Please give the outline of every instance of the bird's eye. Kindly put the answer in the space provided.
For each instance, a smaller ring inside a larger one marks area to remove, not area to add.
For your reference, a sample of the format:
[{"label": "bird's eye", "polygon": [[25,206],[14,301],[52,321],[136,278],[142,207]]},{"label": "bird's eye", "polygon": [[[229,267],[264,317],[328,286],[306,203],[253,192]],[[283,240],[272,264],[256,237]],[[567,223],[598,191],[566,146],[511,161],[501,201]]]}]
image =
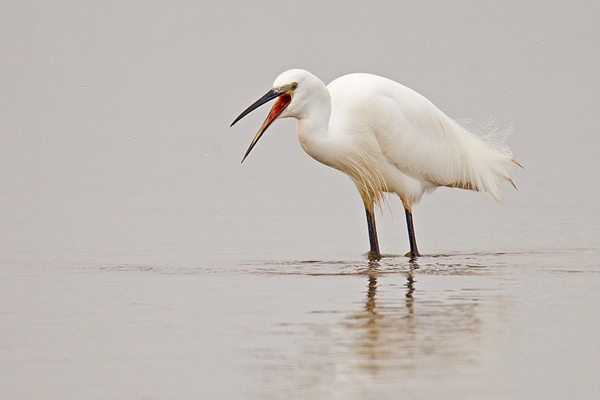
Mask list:
[{"label": "bird's eye", "polygon": [[298,88],[298,84],[295,82],[290,85],[291,90],[296,90]]}]

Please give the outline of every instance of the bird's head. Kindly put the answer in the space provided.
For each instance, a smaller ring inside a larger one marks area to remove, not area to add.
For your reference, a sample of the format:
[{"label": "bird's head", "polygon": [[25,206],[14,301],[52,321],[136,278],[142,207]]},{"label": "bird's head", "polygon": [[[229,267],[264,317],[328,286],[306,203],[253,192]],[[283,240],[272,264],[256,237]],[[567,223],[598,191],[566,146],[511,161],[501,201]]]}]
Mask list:
[{"label": "bird's head", "polygon": [[309,113],[309,98],[314,99],[316,95],[326,93],[327,98],[329,98],[329,94],[324,84],[315,76],[305,70],[293,69],[285,72],[278,76],[274,82],[272,89],[242,112],[233,122],[232,126],[245,116],[257,108],[271,100],[276,99],[267,117],[252,141],[241,162],[243,162],[267,128],[278,118],[282,118],[293,117],[299,119],[306,117]]}]

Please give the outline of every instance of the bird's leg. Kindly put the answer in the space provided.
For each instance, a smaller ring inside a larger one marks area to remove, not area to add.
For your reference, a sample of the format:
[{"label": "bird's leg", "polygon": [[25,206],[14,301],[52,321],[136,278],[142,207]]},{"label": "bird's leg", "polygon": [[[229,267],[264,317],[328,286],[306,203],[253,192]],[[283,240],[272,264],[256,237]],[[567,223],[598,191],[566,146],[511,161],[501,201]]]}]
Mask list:
[{"label": "bird's leg", "polygon": [[375,220],[374,212],[367,207],[365,207],[368,227],[369,234],[370,248],[368,255],[369,260],[374,261],[379,261],[381,258],[378,242]]},{"label": "bird's leg", "polygon": [[412,258],[422,256],[418,251],[414,230],[412,214],[408,208],[405,208],[406,221],[408,230],[409,241],[410,245],[410,252],[406,255]]}]

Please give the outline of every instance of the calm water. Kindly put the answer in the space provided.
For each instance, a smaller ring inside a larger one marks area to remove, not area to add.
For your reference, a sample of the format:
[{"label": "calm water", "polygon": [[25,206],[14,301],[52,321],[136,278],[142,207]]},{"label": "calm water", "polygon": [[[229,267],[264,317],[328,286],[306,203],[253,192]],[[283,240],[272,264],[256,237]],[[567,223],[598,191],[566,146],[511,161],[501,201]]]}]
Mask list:
[{"label": "calm water", "polygon": [[[599,267],[593,204],[565,216],[538,223],[537,213],[519,204],[497,206],[473,197],[473,204],[483,204],[483,210],[471,212],[459,206],[454,217],[426,202],[421,208],[422,248],[428,255],[413,263],[399,255],[390,255],[377,264],[369,264],[361,250],[366,250],[366,229],[346,233],[362,247],[327,237],[338,234],[333,219],[302,211],[276,210],[213,210],[209,212],[151,211],[103,213],[85,219],[60,213],[33,218],[18,214],[4,217],[10,223],[3,238],[0,301],[0,398],[218,398],[461,399],[596,398],[600,390],[600,350]],[[382,217],[382,247],[391,246],[385,227],[394,227],[397,251],[404,249],[403,219]],[[447,243],[467,247],[467,251],[441,251]],[[522,213],[503,226],[501,221],[520,208]],[[456,201],[441,192],[440,202]],[[340,258],[310,258],[330,253]],[[479,222],[467,220],[474,213]]]}]

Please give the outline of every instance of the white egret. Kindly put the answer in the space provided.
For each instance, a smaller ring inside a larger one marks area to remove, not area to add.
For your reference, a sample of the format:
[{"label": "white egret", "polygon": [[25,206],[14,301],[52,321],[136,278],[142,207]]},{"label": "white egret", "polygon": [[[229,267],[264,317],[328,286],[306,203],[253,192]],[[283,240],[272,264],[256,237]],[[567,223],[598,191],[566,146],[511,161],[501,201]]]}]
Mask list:
[{"label": "white egret", "polygon": [[394,81],[378,76],[361,73],[345,75],[326,85],[318,78],[305,70],[293,69],[283,73],[276,78],[273,88],[239,115],[231,126],[256,108],[273,99],[277,99],[243,157],[243,162],[270,124],[278,118],[293,117],[297,119],[297,134],[301,147],[315,160],[345,173],[352,179],[357,187],[365,207],[370,241],[369,260],[381,259],[377,237],[374,210],[386,192],[398,194],[404,206],[410,246],[409,257],[419,257],[413,224],[412,208],[424,194],[442,186],[486,192],[499,202],[503,200],[502,180],[513,184],[508,172],[511,166],[519,165],[508,147],[487,137],[472,133],[447,116],[422,95]]}]

